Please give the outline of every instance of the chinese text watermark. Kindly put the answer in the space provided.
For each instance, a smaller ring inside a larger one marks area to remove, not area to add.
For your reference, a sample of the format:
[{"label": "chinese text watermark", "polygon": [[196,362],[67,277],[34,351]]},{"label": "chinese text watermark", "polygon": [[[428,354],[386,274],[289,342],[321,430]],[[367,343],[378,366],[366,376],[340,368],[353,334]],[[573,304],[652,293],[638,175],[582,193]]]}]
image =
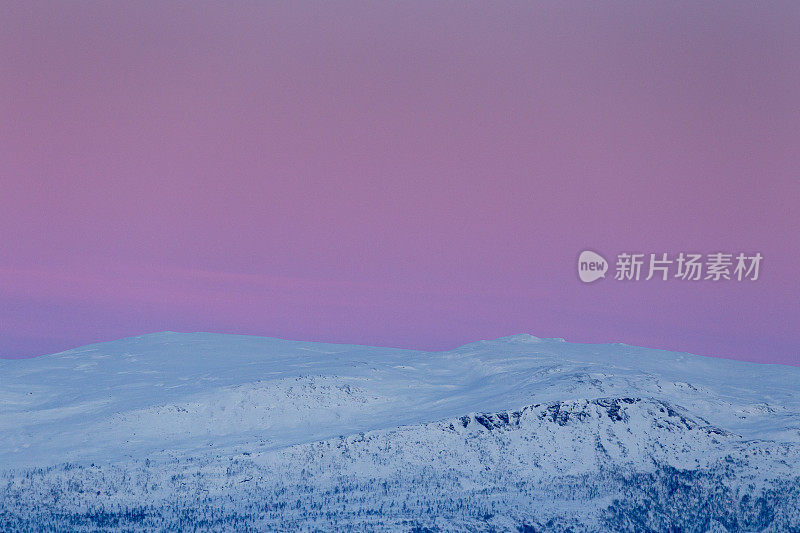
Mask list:
[{"label": "chinese text watermark", "polygon": [[[676,279],[686,281],[758,281],[763,255],[757,252],[752,254],[741,252],[735,253],[717,252],[706,254],[682,252],[671,255],[667,253],[641,253],[626,252],[617,254],[614,269],[614,280],[620,281],[661,280]],[[609,263],[600,254],[590,251],[583,251],[578,258],[578,271],[581,281],[588,283],[604,277],[609,268]]]}]

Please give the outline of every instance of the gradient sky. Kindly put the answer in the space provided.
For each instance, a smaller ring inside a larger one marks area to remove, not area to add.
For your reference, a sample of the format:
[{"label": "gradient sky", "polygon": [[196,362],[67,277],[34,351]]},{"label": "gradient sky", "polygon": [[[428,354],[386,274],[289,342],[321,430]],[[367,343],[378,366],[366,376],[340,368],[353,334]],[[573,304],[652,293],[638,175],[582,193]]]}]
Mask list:
[{"label": "gradient sky", "polygon": [[[243,333],[302,339],[436,349],[519,332],[580,342],[613,341],[756,361],[800,364],[800,214],[800,6],[798,2],[510,2],[183,3],[137,2],[5,2],[0,17],[0,357],[27,357],[93,342],[163,330]],[[578,282],[576,254],[587,248],[612,256],[619,252],[761,252],[765,258],[758,282]]]}]

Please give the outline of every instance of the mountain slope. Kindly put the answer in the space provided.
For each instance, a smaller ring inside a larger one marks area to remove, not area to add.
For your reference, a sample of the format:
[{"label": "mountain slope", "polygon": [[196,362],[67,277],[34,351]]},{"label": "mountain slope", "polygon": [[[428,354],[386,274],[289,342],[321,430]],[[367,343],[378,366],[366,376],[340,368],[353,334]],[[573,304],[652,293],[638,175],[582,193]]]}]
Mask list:
[{"label": "mountain slope", "polygon": [[427,352],[225,335],[161,333],[84,347],[31,360],[0,362],[0,498],[0,525],[9,531],[32,524],[71,524],[70,528],[184,529],[202,524],[225,529],[356,529],[525,530],[660,530],[673,527],[700,530],[785,530],[800,526],[800,369],[775,365],[759,365],[621,345],[584,345],[520,335],[470,344],[447,352]]}]

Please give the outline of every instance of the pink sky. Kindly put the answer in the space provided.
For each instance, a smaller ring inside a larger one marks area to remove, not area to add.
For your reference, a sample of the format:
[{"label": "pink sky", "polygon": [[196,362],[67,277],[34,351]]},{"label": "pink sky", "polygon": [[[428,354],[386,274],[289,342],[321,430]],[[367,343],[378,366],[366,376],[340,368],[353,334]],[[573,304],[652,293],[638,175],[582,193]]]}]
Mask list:
[{"label": "pink sky", "polygon": [[[0,357],[32,356],[92,342],[162,330],[234,332],[290,338],[438,349],[519,332],[580,342],[621,342],[750,360],[800,365],[800,236],[800,6],[797,2],[575,3],[187,3],[140,2],[22,2],[5,5],[0,30]],[[765,258],[758,282],[578,282],[576,254],[587,248],[612,256],[619,252],[761,252]]]}]

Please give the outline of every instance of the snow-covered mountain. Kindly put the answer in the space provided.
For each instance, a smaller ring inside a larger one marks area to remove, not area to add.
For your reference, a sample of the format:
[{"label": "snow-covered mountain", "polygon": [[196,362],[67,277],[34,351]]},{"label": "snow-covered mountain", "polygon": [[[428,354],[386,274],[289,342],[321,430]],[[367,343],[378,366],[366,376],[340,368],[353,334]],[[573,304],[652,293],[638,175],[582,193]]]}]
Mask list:
[{"label": "snow-covered mountain", "polygon": [[685,530],[708,531],[800,531],[800,368],[754,364],[615,344],[587,345],[521,335],[470,344],[442,353],[201,333],[160,333],[93,345],[33,359],[0,361],[0,530],[54,529],[159,530],[192,529],[352,530],[641,531]]}]

